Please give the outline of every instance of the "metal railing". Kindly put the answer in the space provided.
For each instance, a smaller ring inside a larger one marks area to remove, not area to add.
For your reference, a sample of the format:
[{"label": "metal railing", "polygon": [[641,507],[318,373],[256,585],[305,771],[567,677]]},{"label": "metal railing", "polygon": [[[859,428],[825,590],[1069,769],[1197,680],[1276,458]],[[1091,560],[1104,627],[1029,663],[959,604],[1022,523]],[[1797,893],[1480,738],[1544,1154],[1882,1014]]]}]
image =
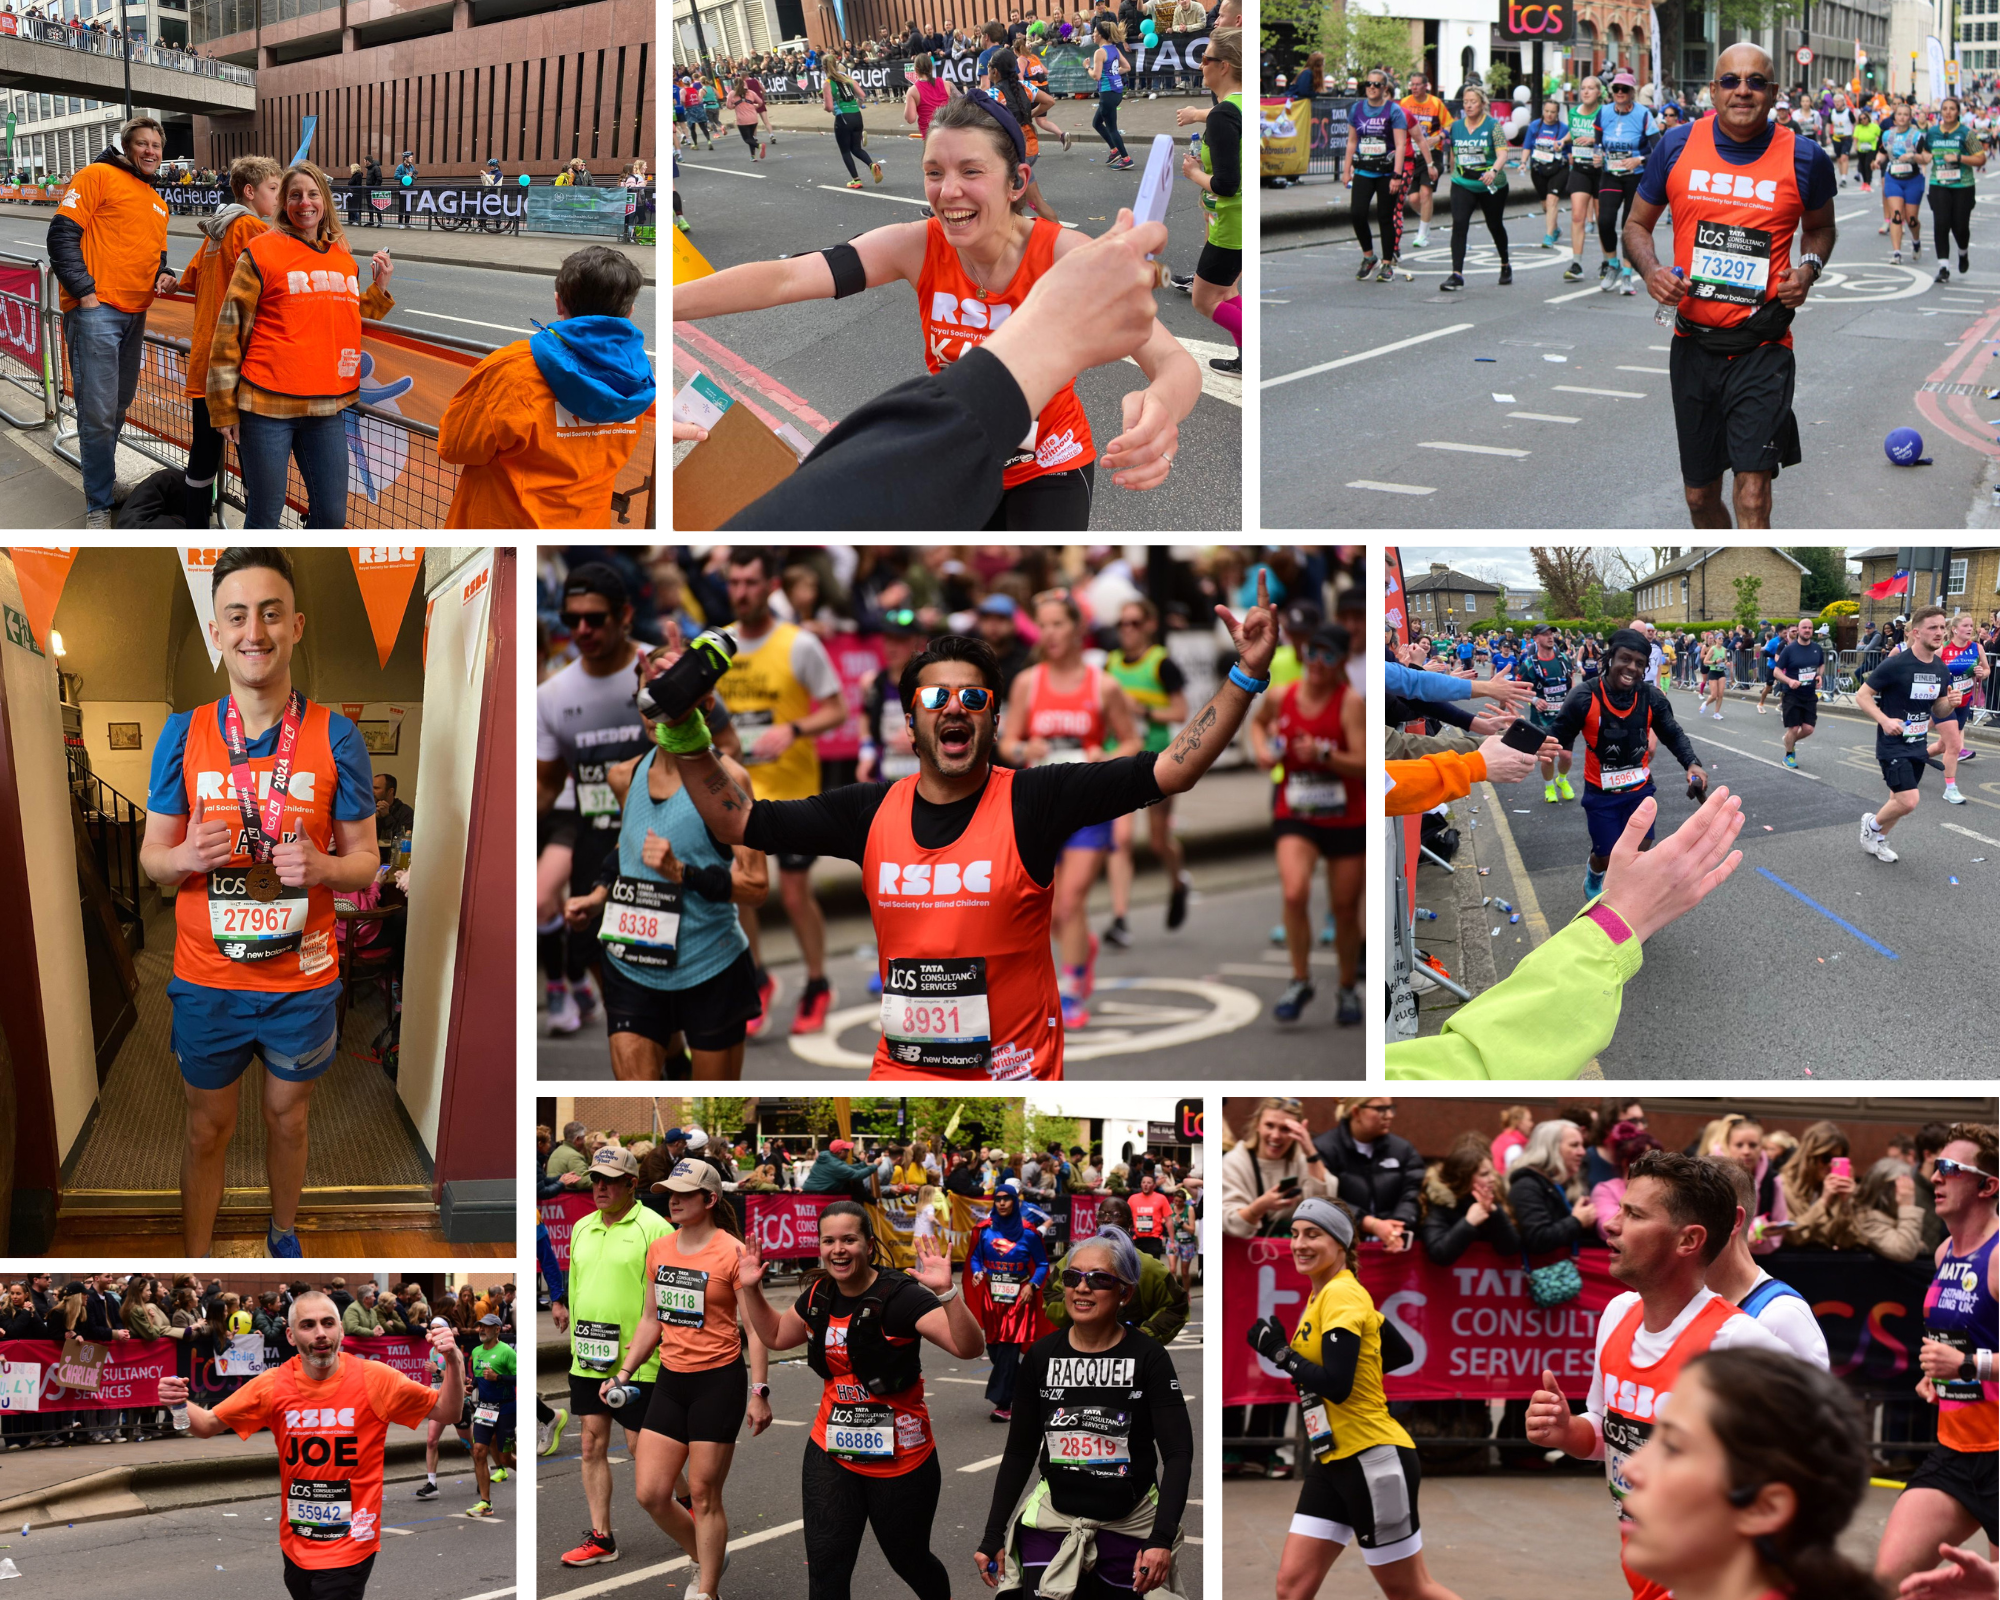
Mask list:
[{"label": "metal railing", "polygon": [[54,401],[46,336],[45,278],[40,261],[0,252],[0,266],[26,267],[34,271],[34,292],[31,296],[0,290],[0,382],[36,396],[40,410],[33,416],[17,415],[0,405],[0,419],[15,427],[36,427],[54,417]]},{"label": "metal railing", "polygon": [[69,762],[70,788],[80,808],[100,878],[104,882],[124,930],[128,947],[135,952],[144,947],[144,919],[141,904],[145,883],[139,864],[139,850],[145,824],[145,810],[92,773],[72,750]]},{"label": "metal railing", "polygon": [[[109,33],[46,18],[21,16],[13,18],[12,35],[35,42],[116,58],[122,45],[126,57],[133,62],[255,88],[255,74],[251,69],[140,38],[113,39]],[[5,32],[4,21],[0,21],[0,32]]]}]

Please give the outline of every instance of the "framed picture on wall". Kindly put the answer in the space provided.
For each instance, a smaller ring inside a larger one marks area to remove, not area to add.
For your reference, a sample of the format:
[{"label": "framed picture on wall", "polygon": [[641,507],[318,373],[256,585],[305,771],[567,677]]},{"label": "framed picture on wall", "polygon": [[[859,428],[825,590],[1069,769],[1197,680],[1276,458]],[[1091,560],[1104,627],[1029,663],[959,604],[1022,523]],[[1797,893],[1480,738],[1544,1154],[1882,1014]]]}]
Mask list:
[{"label": "framed picture on wall", "polygon": [[393,756],[398,754],[400,720],[384,720],[380,721],[359,721],[356,725],[363,739],[365,748],[371,756]]},{"label": "framed picture on wall", "polygon": [[115,751],[137,751],[142,749],[141,723],[135,722],[112,722],[107,724],[108,748]]}]

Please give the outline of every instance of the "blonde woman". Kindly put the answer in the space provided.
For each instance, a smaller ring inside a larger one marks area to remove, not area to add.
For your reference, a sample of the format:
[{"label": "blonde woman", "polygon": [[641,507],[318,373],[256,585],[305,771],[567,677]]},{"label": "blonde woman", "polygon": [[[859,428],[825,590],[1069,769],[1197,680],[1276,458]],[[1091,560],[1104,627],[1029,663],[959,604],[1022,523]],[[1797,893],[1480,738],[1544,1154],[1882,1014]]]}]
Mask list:
[{"label": "blonde woman", "polygon": [[1261,1100],[1245,1134],[1222,1158],[1222,1217],[1225,1233],[1237,1237],[1280,1237],[1288,1231],[1293,1209],[1300,1199],[1312,1196],[1327,1197],[1334,1192],[1323,1159],[1303,1118],[1303,1102],[1288,1097],[1269,1097]]},{"label": "blonde woman", "polygon": [[883,181],[883,163],[868,157],[865,148],[865,133],[862,114],[863,92],[844,63],[828,61],[824,64],[823,106],[834,118],[833,129],[837,147],[850,175],[848,189],[863,188],[856,163],[870,170],[877,185]]},{"label": "blonde woman", "polygon": [[1584,275],[1583,258],[1586,241],[1595,226],[1597,197],[1604,162],[1597,115],[1606,107],[1602,83],[1595,75],[1584,78],[1578,104],[1569,108],[1567,115],[1571,146],[1571,161],[1567,192],[1571,201],[1571,263],[1564,271],[1564,281],[1580,281]]}]

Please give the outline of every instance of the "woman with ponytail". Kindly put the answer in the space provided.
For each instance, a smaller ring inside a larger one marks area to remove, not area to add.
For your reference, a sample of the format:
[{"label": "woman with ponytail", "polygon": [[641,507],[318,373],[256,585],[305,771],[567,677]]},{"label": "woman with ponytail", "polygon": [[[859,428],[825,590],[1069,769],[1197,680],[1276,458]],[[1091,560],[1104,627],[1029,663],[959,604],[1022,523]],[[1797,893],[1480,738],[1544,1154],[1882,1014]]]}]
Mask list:
[{"label": "woman with ponytail", "polygon": [[993,52],[988,62],[991,95],[1007,107],[1021,127],[1026,145],[1026,155],[1022,165],[1029,171],[1024,196],[1029,211],[1053,222],[1061,221],[1041,193],[1032,171],[1040,152],[1035,123],[1042,111],[1055,109],[1058,103],[1050,94],[1023,81],[1016,53],[1011,48],[1003,47]]},{"label": "woman with ponytail", "polygon": [[1885,1592],[1872,1575],[1839,1552],[1837,1542],[1869,1487],[1869,1429],[1848,1387],[1809,1362],[1761,1349],[1713,1349],[1691,1359],[1682,1369],[1645,1446],[1628,1462],[1623,1560],[1628,1569],[1681,1600],[1882,1600]]}]

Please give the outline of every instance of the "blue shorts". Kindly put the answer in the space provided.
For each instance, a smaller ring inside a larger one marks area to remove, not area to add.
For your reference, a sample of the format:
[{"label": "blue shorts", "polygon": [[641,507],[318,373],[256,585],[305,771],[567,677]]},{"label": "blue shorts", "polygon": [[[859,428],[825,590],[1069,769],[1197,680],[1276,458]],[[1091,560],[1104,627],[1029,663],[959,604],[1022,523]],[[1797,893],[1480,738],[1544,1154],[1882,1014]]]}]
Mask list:
[{"label": "blue shorts", "polygon": [[[1623,835],[1630,817],[1641,801],[1656,795],[1655,785],[1650,781],[1632,792],[1609,793],[1587,786],[1582,796],[1582,807],[1588,825],[1592,855],[1608,857]],[[1655,829],[1649,829],[1645,839],[1649,842],[1655,837]]]},{"label": "blue shorts", "polygon": [[[500,1409],[497,1421],[490,1425],[474,1421],[472,1427],[472,1436],[474,1444],[490,1444],[514,1439],[517,1433],[517,1407],[509,1406]],[[485,1402],[474,1400],[475,1407]]]},{"label": "blue shorts", "polygon": [[288,1082],[311,1082],[331,1067],[337,1047],[336,1012],[340,987],[338,981],[311,990],[274,993],[217,989],[172,978],[166,989],[173,1006],[171,1046],[183,1078],[191,1087],[223,1090],[238,1080],[254,1057],[261,1056],[270,1074]]},{"label": "blue shorts", "polygon": [[1921,202],[1925,189],[1925,177],[1919,173],[1906,178],[1884,176],[1883,187],[1886,196],[1914,204]]},{"label": "blue shorts", "polygon": [[1107,821],[1079,829],[1065,841],[1064,850],[1085,850],[1110,851],[1114,846],[1114,822]]}]

